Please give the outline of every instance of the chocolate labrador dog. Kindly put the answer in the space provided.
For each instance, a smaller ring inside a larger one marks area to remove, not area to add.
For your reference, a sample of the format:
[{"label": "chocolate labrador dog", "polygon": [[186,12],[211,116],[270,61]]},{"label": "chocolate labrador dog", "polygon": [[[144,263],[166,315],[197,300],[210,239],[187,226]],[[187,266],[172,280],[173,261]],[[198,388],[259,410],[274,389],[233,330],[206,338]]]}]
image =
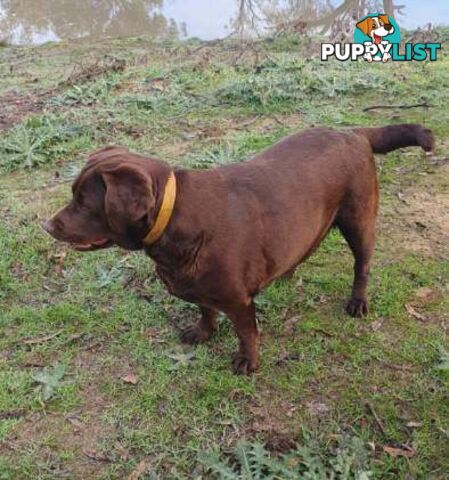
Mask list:
[{"label": "chocolate labrador dog", "polygon": [[338,227],[352,250],[355,260],[352,294],[346,309],[351,316],[362,316],[368,313],[367,286],[370,260],[375,243],[375,224],[378,205],[378,188],[373,153],[384,153],[406,146],[421,146],[427,153],[432,151],[434,140],[431,131],[419,125],[406,124],[377,128],[337,130],[323,128],[314,128],[290,136],[245,162],[205,170],[173,169],[165,162],[129,152],[126,148],[110,146],[93,153],[73,185],[73,200],[44,225],[45,231],[82,252],[116,245],[129,250],[143,250],[155,261],[157,273],[171,293],[200,307],[201,319],[182,333],[182,340],[194,344],[207,341],[216,328],[217,311],[223,311],[233,323],[241,345],[232,363],[234,372],[244,374],[257,370],[259,363],[259,339],[254,298],[264,287],[277,278],[291,275],[299,264],[312,254],[332,227]]}]

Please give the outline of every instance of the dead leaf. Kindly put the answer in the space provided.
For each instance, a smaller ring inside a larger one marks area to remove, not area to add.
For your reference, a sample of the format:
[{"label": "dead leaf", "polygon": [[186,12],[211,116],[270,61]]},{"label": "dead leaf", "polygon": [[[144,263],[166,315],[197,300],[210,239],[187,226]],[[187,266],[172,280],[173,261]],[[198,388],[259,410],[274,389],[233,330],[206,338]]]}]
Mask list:
[{"label": "dead leaf", "polygon": [[384,452],[388,453],[391,457],[396,458],[402,456],[408,458],[412,458],[417,454],[416,450],[406,446],[404,446],[401,448],[392,447],[388,446],[383,446],[383,448]]},{"label": "dead leaf", "polygon": [[24,361],[21,365],[25,368],[41,368],[45,367],[45,363],[39,360],[30,360],[28,361]]},{"label": "dead leaf", "polygon": [[147,473],[151,465],[149,461],[145,459],[139,463],[134,471],[128,476],[128,480],[139,480],[139,479],[143,474]]},{"label": "dead leaf", "polygon": [[157,328],[153,327],[142,330],[142,332],[143,336],[150,342],[148,343],[154,343],[159,344],[166,343],[166,339],[162,338],[162,334],[166,333],[166,330],[161,330]]},{"label": "dead leaf", "polygon": [[54,254],[55,264],[55,273],[58,277],[62,274],[63,264],[65,259],[67,255],[67,251],[61,251],[61,252],[55,255]]},{"label": "dead leaf", "polygon": [[28,275],[24,273],[23,264],[19,261],[17,261],[12,264],[11,268],[13,276],[20,279],[25,279],[27,276]]},{"label": "dead leaf", "polygon": [[8,360],[12,353],[12,350],[8,348],[1,351],[0,352],[0,360],[4,359],[7,360]]},{"label": "dead leaf", "polygon": [[306,405],[310,413],[315,415],[318,414],[318,415],[326,413],[330,411],[330,409],[326,404],[315,401],[311,401],[313,402],[308,402]]},{"label": "dead leaf", "polygon": [[128,373],[128,374],[122,377],[121,378],[122,381],[127,384],[137,385],[137,384],[139,380],[137,376],[138,375],[136,375],[132,373]]},{"label": "dead leaf", "polygon": [[330,338],[335,337],[335,334],[324,329],[318,327],[314,327],[309,330],[312,332],[318,333]]},{"label": "dead leaf", "polygon": [[296,353],[291,353],[283,349],[280,353],[276,362],[276,365],[281,365],[287,362],[288,361],[294,361],[300,359],[300,355]]},{"label": "dead leaf", "polygon": [[292,404],[289,404],[286,406],[285,413],[287,417],[292,417],[296,410],[297,410],[297,406]]},{"label": "dead leaf", "polygon": [[409,314],[410,315],[416,318],[417,320],[424,321],[426,320],[426,317],[420,313],[416,311],[414,307],[413,306],[409,304],[405,304],[405,307],[407,311]]},{"label": "dead leaf", "polygon": [[418,428],[422,426],[423,425],[422,422],[414,421],[409,421],[406,425],[407,427],[412,428]]},{"label": "dead leaf", "polygon": [[371,327],[372,331],[376,332],[377,331],[382,327],[383,323],[384,322],[380,319],[379,319],[377,320],[376,320],[371,323]]},{"label": "dead leaf", "polygon": [[83,454],[89,458],[96,461],[106,462],[110,462],[111,460],[106,454],[102,452],[98,452],[94,449],[91,450],[87,449],[83,450]]},{"label": "dead leaf", "polygon": [[265,422],[254,421],[251,425],[251,429],[256,433],[260,433],[270,431],[273,429],[272,425]]},{"label": "dead leaf", "polygon": [[320,304],[324,304],[327,303],[327,299],[325,295],[321,294],[318,299],[318,300]]},{"label": "dead leaf", "polygon": [[125,448],[124,446],[119,443],[117,444],[116,444],[114,449],[116,453],[116,456],[123,462],[128,462],[131,458],[129,449]]},{"label": "dead leaf", "polygon": [[428,287],[421,287],[417,289],[416,289],[414,293],[416,298],[420,299],[421,300],[428,300],[433,299],[431,298],[435,296],[435,291],[432,289]]},{"label": "dead leaf", "polygon": [[295,327],[298,321],[299,321],[299,317],[298,316],[294,316],[286,320],[286,321],[284,325],[284,334],[287,335],[292,335],[294,332]]},{"label": "dead leaf", "polygon": [[410,202],[406,199],[405,195],[401,192],[398,192],[397,195],[400,200],[407,205],[410,205]]},{"label": "dead leaf", "polygon": [[66,417],[66,420],[72,424],[75,428],[78,431],[83,429],[85,425],[79,418],[78,416],[74,415],[70,415]]}]

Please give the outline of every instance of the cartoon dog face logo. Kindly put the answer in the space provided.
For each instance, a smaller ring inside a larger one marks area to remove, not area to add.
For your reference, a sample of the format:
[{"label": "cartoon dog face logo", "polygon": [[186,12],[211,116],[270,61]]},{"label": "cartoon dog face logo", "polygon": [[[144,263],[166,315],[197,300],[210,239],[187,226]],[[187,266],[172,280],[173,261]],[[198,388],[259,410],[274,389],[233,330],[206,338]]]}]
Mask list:
[{"label": "cartoon dog face logo", "polygon": [[376,17],[368,17],[361,21],[355,25],[362,31],[364,35],[371,37],[372,41],[376,44],[380,44],[384,39],[384,37],[391,34],[395,32],[394,26],[390,22],[388,15],[380,15]]},{"label": "cartoon dog face logo", "polygon": [[[389,16],[385,14],[373,14],[375,15],[367,16],[356,24],[355,39],[357,44],[357,37],[361,35],[364,40],[360,41],[367,47],[374,45],[382,49],[383,54],[365,53],[364,57],[368,62],[379,61],[387,62],[391,58],[391,54],[386,50],[386,46],[398,40],[394,38],[400,36],[399,30],[396,34],[397,27],[393,20],[390,20]],[[367,36],[370,40],[366,40]]]}]

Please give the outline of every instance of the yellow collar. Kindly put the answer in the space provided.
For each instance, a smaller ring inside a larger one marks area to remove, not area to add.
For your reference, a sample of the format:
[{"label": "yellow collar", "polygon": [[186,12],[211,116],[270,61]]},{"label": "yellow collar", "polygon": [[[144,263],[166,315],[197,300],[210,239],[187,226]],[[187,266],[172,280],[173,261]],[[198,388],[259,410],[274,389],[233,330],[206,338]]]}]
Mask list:
[{"label": "yellow collar", "polygon": [[163,198],[161,206],[156,218],[156,220],[152,228],[142,241],[146,245],[151,245],[161,236],[167,226],[172,215],[176,197],[176,180],[173,170],[170,174],[166,184]]}]

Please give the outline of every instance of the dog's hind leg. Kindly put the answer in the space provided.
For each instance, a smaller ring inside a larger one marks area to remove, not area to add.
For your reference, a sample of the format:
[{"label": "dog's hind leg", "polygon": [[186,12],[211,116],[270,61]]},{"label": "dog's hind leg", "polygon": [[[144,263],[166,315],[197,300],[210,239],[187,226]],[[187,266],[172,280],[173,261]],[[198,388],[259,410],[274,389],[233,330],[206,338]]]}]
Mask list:
[{"label": "dog's hind leg", "polygon": [[281,279],[290,280],[294,276],[296,269],[296,265],[295,265],[280,276]]},{"label": "dog's hind leg", "polygon": [[343,210],[336,219],[336,223],[351,249],[355,259],[354,270],[354,279],[351,297],[345,309],[349,315],[356,317],[362,317],[368,313],[367,287],[370,265],[370,261],[373,253],[375,242],[375,226],[377,211],[378,196],[377,189],[367,198],[358,198],[354,205],[346,205]]},{"label": "dog's hind leg", "polygon": [[201,315],[200,320],[195,324],[189,326],[182,331],[181,336],[181,341],[193,345],[206,342],[217,328],[216,318],[217,314],[217,310],[206,307],[200,307]]}]

